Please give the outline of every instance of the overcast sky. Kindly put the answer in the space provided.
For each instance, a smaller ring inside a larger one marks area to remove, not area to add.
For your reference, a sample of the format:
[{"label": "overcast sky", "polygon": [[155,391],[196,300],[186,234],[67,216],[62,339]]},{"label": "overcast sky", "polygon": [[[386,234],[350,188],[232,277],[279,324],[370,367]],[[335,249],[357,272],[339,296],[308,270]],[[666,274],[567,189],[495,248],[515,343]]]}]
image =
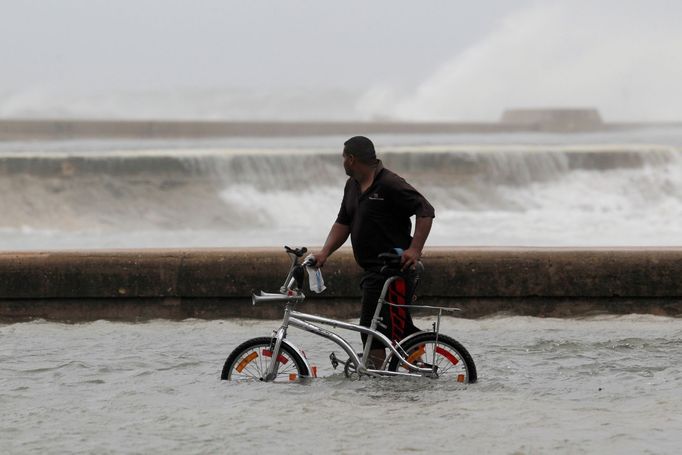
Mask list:
[{"label": "overcast sky", "polygon": [[[682,96],[682,31],[682,2],[672,1],[495,0],[477,1],[419,1],[385,0],[362,1],[104,0],[0,0],[0,117],[72,109],[97,114],[95,107],[84,107],[83,96],[120,97],[124,100],[100,108],[125,117],[127,108],[154,114],[154,109],[180,109],[148,98],[148,110],[130,105],[120,93],[153,91],[181,93],[186,117],[204,112],[190,107],[193,91],[225,92],[232,105],[246,106],[243,117],[287,116],[287,101],[270,102],[270,110],[259,112],[254,92],[275,97],[295,92],[292,103],[313,105],[312,94],[336,89],[352,95],[334,115],[334,99],[322,99],[309,114],[364,118],[380,117],[410,119],[488,119],[496,117],[504,107],[556,105],[597,107],[613,119],[682,120]],[[235,117],[234,112],[195,98],[214,116]],[[235,102],[235,93],[244,96]]]}]

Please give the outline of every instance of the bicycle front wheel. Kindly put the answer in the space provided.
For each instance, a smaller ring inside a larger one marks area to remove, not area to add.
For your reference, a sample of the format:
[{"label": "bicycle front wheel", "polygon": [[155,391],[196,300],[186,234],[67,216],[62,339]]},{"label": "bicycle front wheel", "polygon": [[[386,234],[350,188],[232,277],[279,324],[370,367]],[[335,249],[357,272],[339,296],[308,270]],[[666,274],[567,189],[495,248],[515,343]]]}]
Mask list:
[{"label": "bicycle front wheel", "polygon": [[[247,341],[238,346],[228,357],[224,365],[221,376],[222,380],[246,381],[251,380],[263,381],[272,360],[272,350],[274,343],[273,339],[268,337],[259,337]],[[303,377],[311,376],[306,363],[297,351],[285,343],[282,343],[276,361],[279,362],[277,375],[272,382],[286,382],[297,381]]]},{"label": "bicycle front wheel", "polygon": [[[424,368],[432,368],[435,364],[438,377],[463,383],[474,383],[477,379],[477,373],[473,359],[467,350],[458,342],[452,338],[445,335],[439,334],[436,340],[436,332],[426,332],[416,336],[400,346],[405,352],[405,359],[411,364]],[[407,366],[401,362],[399,358],[393,356],[388,367],[389,371],[408,370]]]}]

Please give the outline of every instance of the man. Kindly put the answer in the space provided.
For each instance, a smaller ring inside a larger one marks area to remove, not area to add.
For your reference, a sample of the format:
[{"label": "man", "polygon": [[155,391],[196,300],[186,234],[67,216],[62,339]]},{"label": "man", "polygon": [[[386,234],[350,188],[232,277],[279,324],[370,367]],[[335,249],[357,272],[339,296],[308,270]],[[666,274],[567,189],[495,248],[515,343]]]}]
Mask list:
[{"label": "man", "polygon": [[[400,290],[406,303],[410,303],[414,282],[410,271],[414,269],[421,256],[424,245],[429,234],[434,216],[434,209],[426,199],[402,178],[384,167],[376,155],[373,143],[367,137],[355,136],[344,143],[343,166],[349,178],[346,183],[341,208],[321,251],[314,255],[318,267],[323,266],[331,254],[344,244],[350,234],[355,260],[365,270],[361,281],[362,299],[361,325],[369,327],[386,277],[379,272],[383,262],[377,258],[379,254],[389,252],[396,248],[404,250],[401,259],[401,268],[408,274],[407,289]],[[382,324],[387,325],[378,329],[396,342],[416,331],[408,312],[403,311],[397,328],[391,306],[383,306],[382,311]],[[369,357],[377,367],[383,362],[385,355],[384,345],[374,339]],[[416,215],[414,238],[411,235],[411,215]],[[363,343],[367,337],[363,335]]]}]

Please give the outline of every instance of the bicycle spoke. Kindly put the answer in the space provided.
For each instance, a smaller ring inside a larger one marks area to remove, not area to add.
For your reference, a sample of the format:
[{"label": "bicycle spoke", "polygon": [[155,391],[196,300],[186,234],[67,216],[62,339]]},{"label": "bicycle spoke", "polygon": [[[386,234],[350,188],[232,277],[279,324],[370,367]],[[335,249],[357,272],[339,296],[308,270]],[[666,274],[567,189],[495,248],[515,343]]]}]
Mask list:
[{"label": "bicycle spoke", "polygon": [[255,366],[246,368],[242,373],[249,376],[256,378],[261,378],[262,374],[258,369],[256,364]]},{"label": "bicycle spoke", "polygon": [[466,363],[460,353],[454,349],[446,342],[430,340],[413,346],[405,352],[405,359],[418,366],[423,366],[432,365],[436,368],[439,377],[445,377],[457,380],[459,382],[466,382],[469,375]]}]

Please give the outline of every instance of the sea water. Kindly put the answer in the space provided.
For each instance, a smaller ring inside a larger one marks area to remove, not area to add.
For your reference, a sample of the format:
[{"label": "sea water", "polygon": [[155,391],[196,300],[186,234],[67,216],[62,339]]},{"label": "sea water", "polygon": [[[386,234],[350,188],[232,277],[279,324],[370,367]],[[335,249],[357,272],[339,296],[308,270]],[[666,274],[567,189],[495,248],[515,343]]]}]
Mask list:
[{"label": "sea water", "polygon": [[[4,453],[331,453],[677,453],[682,442],[682,319],[640,315],[560,319],[500,316],[475,320],[444,318],[441,330],[462,342],[474,357],[480,378],[476,384],[463,385],[439,380],[398,378],[349,380],[329,365],[328,353],[341,350],[328,341],[292,328],[289,339],[303,349],[311,363],[317,366],[319,377],[307,384],[236,383],[218,380],[222,366],[230,350],[246,339],[270,334],[277,321],[234,320],[128,323],[99,321],[75,325],[41,321],[0,325],[0,451]],[[430,327],[430,319],[419,319],[418,326]],[[356,334],[341,332],[357,345]]]},{"label": "sea water", "polygon": [[[190,141],[32,141],[0,143],[0,250],[111,248],[181,248],[190,247],[311,246],[322,245],[339,209],[346,177],[340,160],[344,136],[312,137],[288,138],[232,138]],[[682,230],[682,128],[666,128],[571,134],[510,133],[487,134],[373,135],[383,164],[407,179],[433,203],[437,215],[427,246],[678,246]]]}]

